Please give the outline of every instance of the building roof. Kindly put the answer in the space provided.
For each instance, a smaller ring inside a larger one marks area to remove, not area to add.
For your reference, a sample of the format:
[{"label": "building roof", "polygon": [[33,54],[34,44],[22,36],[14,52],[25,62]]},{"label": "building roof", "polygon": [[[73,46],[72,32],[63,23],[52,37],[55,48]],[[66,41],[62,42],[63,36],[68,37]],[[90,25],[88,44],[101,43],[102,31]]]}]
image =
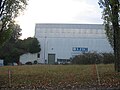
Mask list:
[{"label": "building roof", "polygon": [[104,25],[100,24],[71,24],[57,23],[37,23],[36,26],[36,28],[61,28],[72,29],[70,28],[79,29],[104,29]]}]

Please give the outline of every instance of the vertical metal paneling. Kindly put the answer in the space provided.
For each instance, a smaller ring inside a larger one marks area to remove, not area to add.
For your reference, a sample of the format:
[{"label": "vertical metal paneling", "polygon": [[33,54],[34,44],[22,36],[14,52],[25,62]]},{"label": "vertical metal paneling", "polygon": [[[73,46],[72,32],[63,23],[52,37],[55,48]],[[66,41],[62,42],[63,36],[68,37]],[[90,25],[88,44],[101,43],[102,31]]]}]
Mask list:
[{"label": "vertical metal paneling", "polygon": [[88,51],[93,52],[91,51],[102,52],[113,52],[113,51],[106,37],[105,31],[104,30],[104,26],[100,24],[37,24],[36,27],[36,32],[35,36],[39,41],[41,46],[40,59],[41,63],[45,63],[45,62],[50,64],[54,64],[57,59],[68,59],[74,55],[82,53],[79,51],[72,51],[73,46],[74,47],[79,48],[88,48]]}]

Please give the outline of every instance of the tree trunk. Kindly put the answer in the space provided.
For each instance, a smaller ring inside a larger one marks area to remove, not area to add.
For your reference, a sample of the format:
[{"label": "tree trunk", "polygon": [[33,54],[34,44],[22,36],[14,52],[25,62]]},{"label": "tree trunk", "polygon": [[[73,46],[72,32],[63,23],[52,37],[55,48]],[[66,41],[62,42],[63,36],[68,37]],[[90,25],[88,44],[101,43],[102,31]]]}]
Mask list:
[{"label": "tree trunk", "polygon": [[115,71],[120,72],[120,31],[118,18],[119,16],[118,12],[119,14],[119,1],[118,0],[114,0],[111,5],[112,13],[112,21],[114,32],[114,48],[115,62]]}]

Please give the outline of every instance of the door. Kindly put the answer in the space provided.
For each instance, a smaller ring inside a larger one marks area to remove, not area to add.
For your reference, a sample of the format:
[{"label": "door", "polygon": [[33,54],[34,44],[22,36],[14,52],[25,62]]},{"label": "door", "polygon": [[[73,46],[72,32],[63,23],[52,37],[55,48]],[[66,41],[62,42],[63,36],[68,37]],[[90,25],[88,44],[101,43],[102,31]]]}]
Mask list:
[{"label": "door", "polygon": [[48,54],[48,64],[55,64],[55,54]]}]

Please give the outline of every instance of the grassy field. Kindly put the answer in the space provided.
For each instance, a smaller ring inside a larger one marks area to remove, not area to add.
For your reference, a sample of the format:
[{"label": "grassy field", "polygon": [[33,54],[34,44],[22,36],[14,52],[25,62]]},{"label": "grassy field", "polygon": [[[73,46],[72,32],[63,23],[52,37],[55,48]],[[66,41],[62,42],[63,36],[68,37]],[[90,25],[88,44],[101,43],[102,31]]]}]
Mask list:
[{"label": "grassy field", "polygon": [[[96,69],[94,65],[40,65],[16,66],[10,66],[0,67],[0,86],[3,87],[7,87],[11,84],[11,88],[24,88],[28,89],[29,88],[33,89],[33,88],[53,90],[54,89],[71,89],[82,88],[105,87],[119,87],[120,85],[120,73],[118,73],[114,72],[114,66],[111,64],[106,65],[100,64],[102,65],[97,65],[99,74],[100,82],[100,84],[98,84],[98,78],[96,73]],[[10,83],[9,84],[8,74],[8,70],[9,70],[12,72],[12,76],[11,83]]]}]

